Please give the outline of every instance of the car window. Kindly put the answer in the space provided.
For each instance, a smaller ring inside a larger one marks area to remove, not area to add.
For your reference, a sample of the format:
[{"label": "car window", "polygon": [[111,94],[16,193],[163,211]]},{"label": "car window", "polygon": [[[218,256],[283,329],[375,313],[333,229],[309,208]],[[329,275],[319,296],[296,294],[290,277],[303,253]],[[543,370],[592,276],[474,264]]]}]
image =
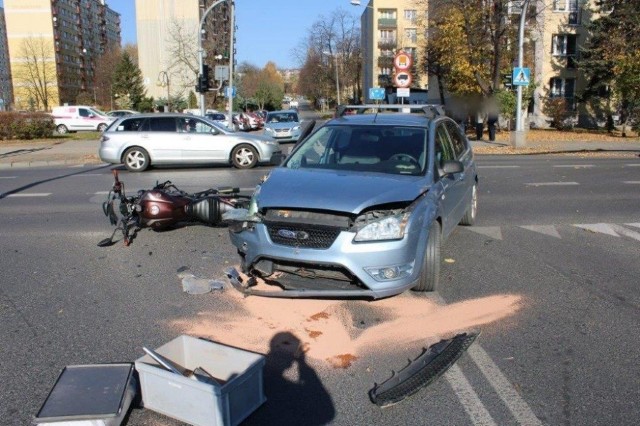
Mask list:
[{"label": "car window", "polygon": [[194,118],[186,117],[188,118],[178,118],[178,128],[180,132],[193,133],[211,133],[214,129],[211,125],[201,120]]},{"label": "car window", "polygon": [[90,111],[84,108],[80,108],[78,112],[79,112],[79,116],[84,117],[89,117],[90,115]]},{"label": "car window", "polygon": [[116,129],[116,131],[137,131],[141,130],[142,125],[145,119],[141,118],[133,118],[129,119],[126,119],[121,122]]},{"label": "car window", "polygon": [[435,168],[439,169],[441,168],[445,160],[455,160],[455,154],[447,131],[444,123],[440,123],[436,129],[435,152],[435,156],[434,160],[437,167]]},{"label": "car window", "polygon": [[423,173],[426,157],[426,129],[420,128],[397,126],[336,126],[324,126],[306,139],[292,154],[284,165],[289,168],[309,168],[375,172],[393,174],[403,174],[418,175]]},{"label": "car window", "polygon": [[446,122],[446,127],[448,131],[453,147],[454,152],[457,159],[459,159],[466,150],[467,146],[466,142],[464,138],[461,134],[458,127],[455,123],[451,122]]},{"label": "car window", "polygon": [[149,119],[149,130],[153,132],[176,132],[176,119],[173,117],[154,117]]}]

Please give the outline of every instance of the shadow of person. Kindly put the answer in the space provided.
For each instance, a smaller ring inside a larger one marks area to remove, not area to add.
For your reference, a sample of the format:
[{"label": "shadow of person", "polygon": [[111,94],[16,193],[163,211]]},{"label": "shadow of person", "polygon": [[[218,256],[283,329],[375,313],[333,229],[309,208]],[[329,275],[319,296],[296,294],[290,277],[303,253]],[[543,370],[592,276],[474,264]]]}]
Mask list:
[{"label": "shadow of person", "polygon": [[[270,350],[266,357],[266,363],[264,369],[264,386],[267,400],[265,404],[248,418],[244,424],[251,425],[301,425],[310,426],[328,424],[335,416],[335,409],[331,398],[314,370],[306,363],[304,347],[299,339],[293,334],[289,332],[279,332],[272,337],[270,344]],[[297,380],[293,380],[289,377],[295,377],[292,371],[288,371],[293,367],[297,367]]]}]

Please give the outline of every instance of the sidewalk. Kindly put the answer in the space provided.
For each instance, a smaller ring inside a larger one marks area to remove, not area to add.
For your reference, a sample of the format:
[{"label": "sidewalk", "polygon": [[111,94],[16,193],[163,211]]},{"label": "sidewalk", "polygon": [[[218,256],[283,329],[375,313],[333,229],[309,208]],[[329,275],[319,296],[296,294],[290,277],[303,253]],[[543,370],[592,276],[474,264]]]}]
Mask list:
[{"label": "sidewalk", "polygon": [[[5,169],[44,166],[51,166],[103,164],[98,156],[99,140],[66,140],[23,141],[0,141],[0,170]],[[530,154],[542,154],[559,153],[579,155],[581,154],[596,155],[640,157],[640,138],[613,138],[604,136],[599,140],[563,140],[535,140],[527,139],[526,147],[515,150],[510,144],[508,132],[502,132],[495,142],[479,141],[471,141],[475,153],[479,155]],[[558,139],[562,139],[562,134],[558,133]]]}]

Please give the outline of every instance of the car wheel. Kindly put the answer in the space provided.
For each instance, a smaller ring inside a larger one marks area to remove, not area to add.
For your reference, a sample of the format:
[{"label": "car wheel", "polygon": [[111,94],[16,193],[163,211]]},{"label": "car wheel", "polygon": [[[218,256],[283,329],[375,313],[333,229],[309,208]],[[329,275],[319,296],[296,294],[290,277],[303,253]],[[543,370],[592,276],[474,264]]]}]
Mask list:
[{"label": "car wheel", "polygon": [[56,132],[60,134],[67,134],[69,131],[67,127],[65,125],[61,124],[56,127]]},{"label": "car wheel", "polygon": [[440,262],[441,228],[439,222],[435,218],[429,230],[429,234],[420,276],[418,284],[414,286],[412,290],[424,292],[431,291],[436,291],[439,279]]},{"label": "car wheel", "polygon": [[98,125],[97,130],[99,132],[104,132],[106,130],[107,126],[108,125],[104,123],[100,123],[102,124]]},{"label": "car wheel", "polygon": [[123,157],[123,161],[125,166],[129,171],[134,172],[141,172],[147,169],[150,163],[149,156],[146,150],[142,148],[138,147],[133,147],[126,150]]},{"label": "car wheel", "polygon": [[258,158],[257,151],[250,145],[243,144],[238,146],[234,148],[231,155],[231,159],[234,166],[239,169],[248,169],[253,167],[256,165]]},{"label": "car wheel", "polygon": [[473,184],[472,191],[471,199],[468,206],[466,211],[460,223],[461,225],[468,226],[474,225],[476,219],[478,198],[477,191],[477,184]]}]

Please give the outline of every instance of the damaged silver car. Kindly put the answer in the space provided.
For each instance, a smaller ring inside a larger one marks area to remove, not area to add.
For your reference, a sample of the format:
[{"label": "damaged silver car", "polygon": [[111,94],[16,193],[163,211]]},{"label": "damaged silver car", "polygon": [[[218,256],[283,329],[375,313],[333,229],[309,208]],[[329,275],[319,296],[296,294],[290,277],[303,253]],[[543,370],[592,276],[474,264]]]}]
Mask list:
[{"label": "damaged silver car", "polygon": [[249,208],[244,211],[235,211],[229,228],[231,239],[241,258],[241,271],[229,270],[228,275],[235,286],[244,293],[278,297],[352,297],[381,298],[398,294],[406,290],[432,291],[438,288],[441,244],[458,224],[473,225],[477,214],[478,176],[470,144],[455,122],[444,114],[440,107],[429,105],[411,105],[412,113],[404,105],[364,105],[343,107],[357,113],[348,115],[339,114],[300,143],[281,166],[274,169],[254,193]]}]

